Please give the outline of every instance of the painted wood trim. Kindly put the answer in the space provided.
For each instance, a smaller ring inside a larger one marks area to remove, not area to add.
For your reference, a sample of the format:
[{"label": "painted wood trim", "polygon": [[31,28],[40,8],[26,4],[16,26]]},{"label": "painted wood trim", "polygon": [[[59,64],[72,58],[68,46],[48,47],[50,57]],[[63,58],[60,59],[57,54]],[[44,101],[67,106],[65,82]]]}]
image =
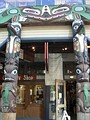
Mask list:
[{"label": "painted wood trim", "polygon": [[58,6],[50,6],[46,5],[42,6],[23,7],[22,8],[18,7],[11,7],[0,13],[0,25],[9,24],[7,23],[14,22],[20,22],[22,24],[35,25],[36,22],[36,25],[48,24],[48,25],[52,23],[62,23],[62,25],[64,21],[64,25],[67,21],[67,23],[71,21],[71,22],[76,19],[82,19],[84,21],[90,21],[90,17],[89,13],[90,15],[89,9],[90,11],[90,6],[84,4],[84,5],[79,4],[75,4],[71,5],[66,4],[62,5],[62,4]]}]

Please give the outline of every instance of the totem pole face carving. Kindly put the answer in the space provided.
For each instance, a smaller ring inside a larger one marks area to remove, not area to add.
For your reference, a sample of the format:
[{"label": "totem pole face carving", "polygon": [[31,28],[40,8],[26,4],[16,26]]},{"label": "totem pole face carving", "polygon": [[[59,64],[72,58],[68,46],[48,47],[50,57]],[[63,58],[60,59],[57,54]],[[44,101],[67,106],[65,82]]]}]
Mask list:
[{"label": "totem pole face carving", "polygon": [[12,64],[12,65],[7,64],[4,69],[4,78],[5,76],[4,80],[7,81],[13,81],[17,82],[18,78],[18,67]]},{"label": "totem pole face carving", "polygon": [[81,35],[77,34],[73,39],[73,43],[75,55],[75,59],[78,64],[84,62],[84,63],[88,63],[89,60],[88,55],[87,42],[87,41],[84,35],[82,33]]},{"label": "totem pole face carving", "polygon": [[8,24],[8,29],[9,35],[7,43],[6,52],[5,64],[4,71],[4,81],[2,85],[2,102],[1,100],[2,104],[2,112],[16,112],[16,101],[17,89],[18,73],[19,56],[20,50],[20,39],[21,29],[21,25],[18,23],[12,23]]},{"label": "totem pole face carving", "polygon": [[[6,60],[5,58],[6,62],[10,61],[10,62],[13,61],[17,63],[18,65],[19,60],[20,46],[20,38],[16,36],[10,36],[11,41],[9,41],[7,42],[6,51]],[[11,60],[11,59],[12,59],[13,60]]]},{"label": "totem pole face carving", "polygon": [[83,82],[81,83],[77,83],[76,89],[77,91],[77,112],[81,112],[80,111],[84,113],[89,113],[90,111],[90,84],[87,83],[89,82]]},{"label": "totem pole face carving", "polygon": [[88,58],[88,53],[87,44],[87,40],[84,34],[85,34],[84,25],[83,21],[81,20],[78,20],[74,21],[72,25],[73,31],[73,35],[74,35],[73,39],[73,43],[75,55],[75,59],[78,64],[83,62],[84,63],[88,63],[89,59]]},{"label": "totem pole face carving", "polygon": [[73,33],[74,37],[76,34],[85,34],[84,25],[83,21],[81,20],[75,20],[72,25]]},{"label": "totem pole face carving", "polygon": [[[6,59],[10,58],[9,59],[11,58],[16,59],[18,59],[19,62],[19,58],[20,46],[20,42],[21,28],[21,24],[17,23],[12,23],[13,24],[8,24],[8,25],[9,39],[11,40],[8,40],[6,48]],[[16,26],[14,25],[16,24]]]},{"label": "totem pole face carving", "polygon": [[12,23],[13,24],[9,23],[7,27],[10,37],[11,36],[15,36],[15,35],[19,37],[21,36],[21,24],[16,22]]},{"label": "totem pole face carving", "polygon": [[89,77],[90,69],[88,64],[80,64],[76,66],[76,67],[77,81],[80,82],[86,82],[87,81],[88,82],[89,81]]},{"label": "totem pole face carving", "polygon": [[89,75],[90,70],[89,65],[88,51],[87,46],[87,40],[85,36],[84,24],[82,20],[75,20],[72,25],[73,31],[73,44],[74,48],[75,58],[77,64],[76,68],[77,80],[76,86],[77,102],[77,113],[90,113],[90,90]]},{"label": "totem pole face carving", "polygon": [[16,36],[11,36],[12,41],[8,41],[7,44],[6,49],[6,53],[16,53],[20,51],[20,38],[19,38]]}]

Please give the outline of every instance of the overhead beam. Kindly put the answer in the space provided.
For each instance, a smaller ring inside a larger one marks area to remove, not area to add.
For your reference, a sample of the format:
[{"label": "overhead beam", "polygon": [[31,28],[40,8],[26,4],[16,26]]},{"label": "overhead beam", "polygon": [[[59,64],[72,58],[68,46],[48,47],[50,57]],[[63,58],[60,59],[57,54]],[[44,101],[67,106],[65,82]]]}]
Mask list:
[{"label": "overhead beam", "polygon": [[4,25],[10,23],[10,22],[14,22],[16,21],[22,23],[24,25],[28,24],[29,25],[37,25],[35,24],[39,25],[48,24],[46,25],[51,24],[61,24],[59,23],[64,24],[69,23],[76,19],[83,19],[81,20],[86,21],[87,24],[90,23],[90,5],[80,5],[78,4],[68,5],[64,4],[66,5],[53,6],[49,6],[47,5],[41,6],[23,7],[22,8],[18,7],[13,7],[9,8],[1,13],[0,16],[0,25]]}]

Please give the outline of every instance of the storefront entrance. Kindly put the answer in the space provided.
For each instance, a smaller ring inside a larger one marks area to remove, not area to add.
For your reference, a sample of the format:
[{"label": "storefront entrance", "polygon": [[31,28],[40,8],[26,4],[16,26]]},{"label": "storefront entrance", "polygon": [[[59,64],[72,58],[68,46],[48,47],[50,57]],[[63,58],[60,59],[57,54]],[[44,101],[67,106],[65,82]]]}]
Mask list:
[{"label": "storefront entrance", "polygon": [[73,81],[68,81],[70,80],[66,81],[66,97],[67,111],[68,113],[72,118],[73,116],[76,117],[76,82],[72,80]]},{"label": "storefront entrance", "polygon": [[[45,70],[44,53],[44,42],[38,42],[40,43],[34,42],[25,42],[27,43],[22,43],[21,48],[22,49],[24,54],[23,53],[24,59],[20,59],[20,63],[19,70],[20,68],[19,79],[19,91],[17,91],[24,95],[21,95],[21,97],[25,97],[22,102],[24,103],[20,103],[20,99],[18,100],[17,111],[17,119],[22,118],[28,118],[33,120],[34,119],[43,119],[47,118],[47,115],[46,115],[50,105],[55,103],[49,103],[50,99],[49,90],[47,94],[46,91],[47,88],[45,84]],[[66,54],[70,52],[73,53],[73,49],[72,44],[71,42],[66,43],[64,42],[49,42],[49,53],[59,53]],[[40,88],[40,91],[43,87],[42,93],[43,91],[43,94],[38,95],[38,88]],[[71,109],[71,107],[69,111],[68,109],[69,107],[67,105],[67,109],[70,114]],[[48,114],[52,114],[50,112],[50,110]],[[21,91],[24,90],[24,93]],[[55,111],[51,112],[53,113],[54,112],[55,114]],[[71,90],[67,91],[70,92],[70,91]],[[68,85],[69,87],[69,82]],[[42,95],[43,97],[40,96]],[[20,94],[18,95],[20,96]],[[48,98],[48,102],[47,100]],[[36,115],[35,113],[36,111]]]},{"label": "storefront entrance", "polygon": [[[38,42],[40,43],[34,42],[29,42],[23,43],[22,41],[21,50],[21,56],[19,66],[19,76],[18,87],[17,110],[17,120],[22,118],[23,120],[26,119],[42,120],[48,118],[47,115],[47,111],[48,113],[49,114],[51,114],[50,111],[48,112],[49,108],[49,105],[52,104],[52,103],[49,104],[50,98],[50,94],[48,91],[48,86],[45,85],[45,71],[44,54],[44,42]],[[49,53],[60,53],[64,55],[65,54],[70,53],[68,52],[73,53],[73,51],[72,42],[49,42]],[[71,108],[71,104],[69,107],[67,102],[67,109],[68,113],[72,114],[71,111],[72,108],[69,109],[70,106]],[[70,94],[71,96],[72,90],[71,92],[70,87],[68,87],[68,91]],[[50,107],[54,110],[52,110],[54,113],[55,115],[55,109],[52,108],[52,106]],[[67,83],[67,86],[69,86],[69,83]],[[53,107],[55,105],[54,103]],[[53,120],[55,118],[54,116]],[[49,89],[50,91],[50,88]]]}]

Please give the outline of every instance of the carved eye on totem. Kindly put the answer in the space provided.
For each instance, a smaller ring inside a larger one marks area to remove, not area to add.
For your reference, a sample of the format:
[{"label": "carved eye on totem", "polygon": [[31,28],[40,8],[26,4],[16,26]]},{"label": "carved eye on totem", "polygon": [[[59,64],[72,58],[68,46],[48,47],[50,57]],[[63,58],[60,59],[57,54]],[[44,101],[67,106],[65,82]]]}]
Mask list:
[{"label": "carved eye on totem", "polygon": [[4,74],[7,74],[6,70],[4,70]]},{"label": "carved eye on totem", "polygon": [[88,75],[90,73],[90,69],[88,67],[87,71]]},{"label": "carved eye on totem", "polygon": [[13,75],[17,75],[18,71],[16,69],[11,72]]},{"label": "carved eye on totem", "polygon": [[76,24],[73,28],[75,29],[73,30],[76,30],[80,27],[77,25]]},{"label": "carved eye on totem", "polygon": [[78,68],[77,67],[76,72],[77,74],[81,74],[83,72]]},{"label": "carved eye on totem", "polygon": [[20,28],[19,27],[15,27],[15,29],[18,33],[20,30]]},{"label": "carved eye on totem", "polygon": [[78,39],[79,38],[75,37],[73,39],[74,42],[78,41]]}]

